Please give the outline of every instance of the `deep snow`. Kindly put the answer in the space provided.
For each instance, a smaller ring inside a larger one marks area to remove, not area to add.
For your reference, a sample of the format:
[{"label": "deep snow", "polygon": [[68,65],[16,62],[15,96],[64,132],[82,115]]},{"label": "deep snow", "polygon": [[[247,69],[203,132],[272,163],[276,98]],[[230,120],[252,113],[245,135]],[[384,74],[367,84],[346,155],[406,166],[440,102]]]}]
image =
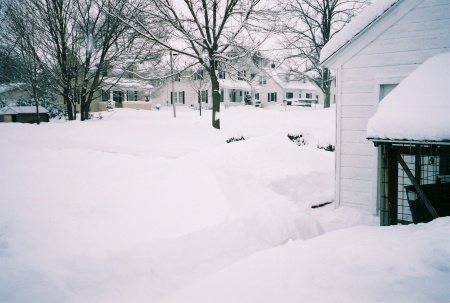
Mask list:
[{"label": "deep snow", "polygon": [[[335,110],[275,106],[263,109],[249,107],[231,108],[221,111],[222,131],[211,128],[211,111],[204,111],[201,118],[196,110],[178,108],[176,120],[168,107],[158,111],[119,110],[103,113],[104,119],[69,123],[58,121],[38,125],[0,123],[0,137],[2,141],[0,171],[0,302],[265,302],[266,298],[272,298],[271,302],[311,301],[318,302],[397,302],[403,293],[411,301],[443,302],[450,271],[448,234],[450,223],[446,218],[427,225],[388,228],[351,226],[376,224],[378,218],[347,208],[335,209],[333,204],[311,210],[311,205],[329,201],[333,198],[334,154],[317,148],[334,142]],[[287,138],[287,133],[304,135],[309,145],[297,146]],[[226,139],[243,136],[247,140],[226,144]],[[407,294],[413,290],[420,295]]]}]

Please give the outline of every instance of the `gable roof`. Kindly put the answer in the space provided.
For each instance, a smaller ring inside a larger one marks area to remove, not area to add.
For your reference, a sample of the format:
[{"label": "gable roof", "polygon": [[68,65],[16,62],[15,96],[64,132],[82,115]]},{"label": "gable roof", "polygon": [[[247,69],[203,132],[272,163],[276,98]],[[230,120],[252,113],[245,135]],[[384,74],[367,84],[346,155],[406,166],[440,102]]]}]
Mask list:
[{"label": "gable roof", "polygon": [[283,80],[280,76],[280,71],[276,69],[266,68],[264,70],[266,74],[270,76],[282,89],[304,90],[306,90],[317,91],[318,89],[316,86],[306,79],[305,83],[302,81],[287,81]]},{"label": "gable roof", "polygon": [[369,121],[367,127],[367,137],[375,141],[382,140],[435,141],[450,141],[450,121],[449,117],[450,109],[450,53],[445,53],[435,56],[427,60],[415,70],[405,79],[388,95],[381,101],[375,114]]},{"label": "gable roof", "polygon": [[403,0],[376,0],[354,19],[349,23],[338,33],[322,48],[320,56],[320,62],[322,64],[349,43],[356,37],[359,35],[367,28],[379,19],[389,10],[398,3],[405,1]]},{"label": "gable roof", "polygon": [[[34,106],[8,106],[0,109],[0,113],[1,115],[6,114],[29,114],[36,113],[36,107]],[[39,113],[48,113],[48,110],[42,107],[43,106],[38,106],[39,110]]]}]

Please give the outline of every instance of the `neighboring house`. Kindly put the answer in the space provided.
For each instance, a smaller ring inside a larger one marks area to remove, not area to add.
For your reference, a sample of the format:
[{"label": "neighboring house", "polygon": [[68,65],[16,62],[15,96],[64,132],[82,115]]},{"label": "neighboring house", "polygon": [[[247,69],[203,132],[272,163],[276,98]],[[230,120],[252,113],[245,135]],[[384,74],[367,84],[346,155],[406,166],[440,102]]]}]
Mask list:
[{"label": "neighboring house", "polygon": [[[223,70],[218,72],[220,96],[220,101],[225,107],[243,105],[253,105],[255,100],[259,100],[263,105],[276,104],[283,104],[283,100],[288,99],[299,99],[311,103],[318,103],[322,95],[318,88],[305,79],[297,80],[289,79],[279,71],[271,68],[257,68],[252,63],[242,64],[248,68],[233,73]],[[172,95],[172,84],[171,77],[166,78],[161,86],[152,93],[151,98],[154,104],[158,103],[164,106],[168,106],[174,102],[178,104],[197,108],[201,103],[203,107],[212,107],[212,94],[209,76],[206,72],[201,69],[196,71],[186,71],[180,74],[174,76],[174,94]]]},{"label": "neighboring house", "polygon": [[17,99],[25,97],[30,97],[31,94],[29,90],[26,89],[26,85],[23,83],[9,83],[7,84],[0,84],[0,99]]},{"label": "neighboring house", "polygon": [[[333,38],[323,49],[321,55],[322,65],[332,69],[337,79],[336,103],[337,107],[336,162],[336,186],[335,201],[337,205],[347,205],[369,210],[378,215],[387,211],[382,201],[384,192],[383,186],[389,186],[382,182],[385,172],[382,168],[382,147],[374,148],[372,143],[367,140],[367,124],[370,117],[374,115],[381,100],[425,61],[437,54],[448,52],[450,47],[450,2],[446,0],[377,0]],[[397,209],[398,214],[403,213],[407,216],[400,218],[395,214],[395,220],[384,220],[386,216],[382,215],[382,224],[394,224],[398,222],[412,222],[412,217],[406,218],[410,211],[406,205],[405,210]],[[405,189],[401,185],[397,189],[401,197],[405,194]],[[426,98],[422,102],[425,107],[430,101]],[[421,163],[415,162],[417,172]],[[399,169],[392,174],[404,173]],[[434,117],[425,117],[431,121]],[[450,69],[449,65],[441,68]],[[398,112],[399,119],[403,113]],[[434,96],[430,90],[430,97]],[[394,199],[397,206],[398,201]]]},{"label": "neighboring house", "polygon": [[[102,82],[99,90],[94,93],[93,99],[90,105],[90,112],[104,111],[109,103],[113,108],[124,108],[145,109],[150,110],[152,106],[150,99],[151,92],[156,88],[148,81],[142,80],[136,77],[137,72],[135,67],[130,67],[124,74],[122,68],[117,70],[110,68],[102,71]],[[80,97],[79,92],[75,98],[77,101],[76,111],[80,112]],[[62,96],[58,95],[56,100],[60,103],[64,103]]]},{"label": "neighboring house", "polygon": [[300,79],[296,79],[290,75],[287,74],[280,69],[278,69],[271,67],[267,67],[262,69],[254,79],[255,85],[255,99],[259,100],[264,104],[268,104],[275,102],[282,104],[283,100],[289,99],[300,100],[306,103],[319,103],[321,99],[323,104],[323,95],[319,88],[317,87],[305,78]]},{"label": "neighboring house", "polygon": [[[0,122],[8,122],[31,123],[37,123],[38,118],[37,117],[36,106],[7,106],[0,109]],[[40,106],[38,107],[39,113],[40,122],[49,122],[49,115],[47,110]]]},{"label": "neighboring house", "polygon": [[[172,79],[170,76],[161,81],[161,85],[151,93],[151,99],[154,104],[160,104],[163,106],[169,106],[175,102],[175,104],[188,106],[194,108],[198,108],[201,103],[201,107],[212,107],[212,93],[210,79],[206,71],[200,69],[196,71],[188,70],[174,76],[173,87],[172,92]],[[220,101],[225,107],[239,105],[251,104],[251,99],[250,97],[252,89],[247,78],[247,71],[240,72],[240,76],[235,77],[224,71],[218,72],[219,82]]]},{"label": "neighboring house", "polygon": [[130,78],[124,78],[108,77],[103,79],[103,88],[101,94],[101,99],[97,98],[91,106],[91,110],[96,111],[95,108],[96,102],[98,105],[98,110],[105,110],[109,101],[114,108],[124,108],[145,109],[150,110],[152,106],[152,102],[150,102],[150,96],[153,89],[154,91],[154,86],[144,81]]}]

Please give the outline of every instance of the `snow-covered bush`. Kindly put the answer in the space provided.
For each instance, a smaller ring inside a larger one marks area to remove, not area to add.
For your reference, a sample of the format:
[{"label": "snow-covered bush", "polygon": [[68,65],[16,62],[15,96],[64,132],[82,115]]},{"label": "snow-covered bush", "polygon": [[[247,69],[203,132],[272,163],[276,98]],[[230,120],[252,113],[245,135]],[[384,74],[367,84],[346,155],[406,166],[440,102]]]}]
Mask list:
[{"label": "snow-covered bush", "polygon": [[242,136],[240,137],[232,137],[225,141],[228,143],[240,141],[244,140],[246,139]]},{"label": "snow-covered bush", "polygon": [[289,134],[287,135],[290,140],[299,146],[302,146],[307,144],[307,143],[303,134],[291,134],[287,133]]}]

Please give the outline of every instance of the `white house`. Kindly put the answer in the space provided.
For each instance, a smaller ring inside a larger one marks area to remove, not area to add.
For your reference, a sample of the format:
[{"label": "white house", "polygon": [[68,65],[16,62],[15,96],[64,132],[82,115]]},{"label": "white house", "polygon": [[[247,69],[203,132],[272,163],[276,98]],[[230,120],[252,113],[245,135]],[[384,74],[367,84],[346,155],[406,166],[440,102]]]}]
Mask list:
[{"label": "white house", "polygon": [[[324,99],[320,89],[305,79],[296,80],[288,77],[278,70],[273,68],[257,68],[251,63],[243,64],[248,68],[240,70],[237,68],[231,73],[225,70],[218,72],[221,102],[225,107],[243,105],[253,105],[255,100],[259,100],[262,104],[266,106],[270,104],[282,104],[283,100],[288,99],[300,99],[310,103],[317,103]],[[195,72],[191,71],[185,71],[178,75],[174,76],[173,87],[174,94],[171,96],[172,88],[172,80],[170,77],[165,79],[159,87],[152,92],[151,97],[153,104],[159,104],[168,106],[174,102],[181,105],[186,105],[192,107],[198,107],[201,103],[203,108],[212,106],[212,94],[210,80],[206,72],[201,70]]]},{"label": "white house", "polygon": [[254,97],[259,100],[264,104],[268,104],[272,102],[277,102],[281,103],[283,100],[290,99],[298,99],[310,103],[323,103],[323,94],[320,89],[305,78],[297,79],[286,73],[280,69],[272,67],[267,67],[260,70],[260,71],[253,80],[255,89],[254,92]]},{"label": "white house", "polygon": [[[200,105],[207,108],[212,106],[212,91],[209,76],[204,70],[200,69],[195,72],[188,70],[174,76],[172,89],[172,78],[169,77],[161,81],[161,85],[151,93],[151,98],[153,105],[160,104],[163,106],[169,106],[174,102],[178,105],[183,105],[195,108],[198,108]],[[225,107],[246,104],[246,96],[251,94],[252,88],[244,75],[241,77],[232,77],[224,71],[219,73],[219,82],[221,102]]]},{"label": "white house", "polygon": [[[336,139],[336,187],[335,200],[337,205],[348,205],[368,210],[379,215],[382,205],[384,187],[390,184],[381,182],[386,177],[382,168],[382,147],[375,148],[373,143],[367,140],[367,122],[376,112],[379,102],[418,67],[428,59],[440,53],[448,52],[450,48],[450,0],[377,0],[349,24],[324,47],[321,54],[321,64],[333,70],[336,77],[337,130]],[[400,196],[404,196],[404,188],[398,184],[396,190]],[[382,224],[396,224],[402,221],[396,218],[395,222],[382,221]],[[394,210],[398,215],[403,211],[398,203],[398,208]],[[400,170],[396,170],[391,177],[391,181],[396,173],[400,179]],[[425,98],[423,102],[424,106],[430,101]],[[450,70],[450,65],[441,67]],[[405,209],[405,216],[411,210]],[[428,158],[430,163],[435,161]],[[435,147],[428,147],[430,151]],[[416,169],[420,171],[419,165]]]}]

